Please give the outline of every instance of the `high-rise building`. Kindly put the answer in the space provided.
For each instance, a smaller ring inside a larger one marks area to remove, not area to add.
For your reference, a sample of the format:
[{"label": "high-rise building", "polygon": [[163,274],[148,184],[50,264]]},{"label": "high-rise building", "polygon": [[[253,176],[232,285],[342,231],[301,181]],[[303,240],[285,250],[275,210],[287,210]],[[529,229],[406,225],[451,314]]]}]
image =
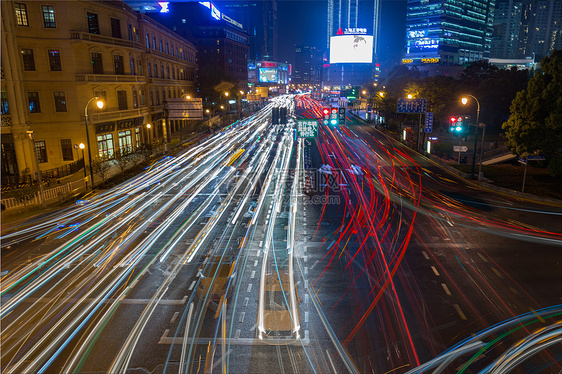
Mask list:
[{"label": "high-rise building", "polygon": [[457,73],[462,69],[456,67],[463,66],[473,61],[477,61],[489,57],[491,45],[495,4],[495,0],[473,0],[469,1],[451,0],[408,0],[407,8],[405,53],[402,63],[409,65],[417,66],[421,71],[426,70],[431,74],[452,74]]},{"label": "high-rise building", "polygon": [[325,85],[334,86],[348,86],[361,85],[373,80],[375,76],[375,61],[377,61],[377,46],[379,26],[380,0],[365,1],[353,0],[327,0],[327,45],[329,52],[329,64],[324,64],[324,74],[323,81]]},{"label": "high-rise building", "polygon": [[553,50],[562,48],[562,1],[556,0],[497,0],[496,4],[492,45],[490,56],[494,61],[501,59],[526,59],[532,61],[539,61]]},{"label": "high-rise building", "polygon": [[293,72],[292,83],[298,85],[302,84],[313,85],[321,84],[322,78],[322,57],[321,52],[312,46],[306,45],[300,45],[295,47],[295,62],[293,66]]},{"label": "high-rise building", "polygon": [[493,26],[493,33],[491,45],[490,57],[496,58],[513,59],[518,58],[519,42],[519,37],[521,26],[521,20],[524,6],[524,2],[520,0],[496,0],[496,5]]},{"label": "high-rise building", "polygon": [[244,25],[244,30],[249,34],[250,40],[250,48],[249,59],[254,60],[271,60],[276,61],[278,57],[278,30],[277,7],[277,0],[250,0],[248,1],[217,1],[217,6],[221,8],[224,13],[240,22]]}]

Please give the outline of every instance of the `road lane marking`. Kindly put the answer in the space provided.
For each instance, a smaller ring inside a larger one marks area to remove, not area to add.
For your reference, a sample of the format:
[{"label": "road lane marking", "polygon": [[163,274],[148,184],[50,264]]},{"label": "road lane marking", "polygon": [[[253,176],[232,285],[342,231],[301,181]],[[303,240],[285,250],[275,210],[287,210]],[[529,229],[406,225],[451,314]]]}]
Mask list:
[{"label": "road lane marking", "polygon": [[337,374],[337,371],[333,362],[330,354],[328,350],[326,348],[326,353],[332,367],[334,374]]},{"label": "road lane marking", "polygon": [[467,320],[466,316],[464,314],[460,308],[458,304],[453,304],[454,307],[457,312],[462,320]]},{"label": "road lane marking", "polygon": [[256,261],[255,259],[254,264],[253,266],[256,267],[258,263],[257,259]]},{"label": "road lane marking", "polygon": [[436,266],[431,266],[431,268],[436,276],[440,276],[439,272],[438,271],[435,267]]},{"label": "road lane marking", "polygon": [[493,267],[491,268],[494,273],[501,279],[505,279],[504,278],[502,275],[496,268]]},{"label": "road lane marking", "polygon": [[252,271],[251,274],[250,278],[253,279],[254,279],[255,275],[255,271]]},{"label": "road lane marking", "polygon": [[248,293],[251,292],[252,285],[251,282],[248,286],[247,291]]},{"label": "road lane marking", "polygon": [[452,295],[448,288],[446,284],[442,283],[442,285],[441,283],[442,287],[447,295],[450,296]]},{"label": "road lane marking", "polygon": [[239,339],[240,337],[241,330],[239,329],[237,329],[235,333],[234,339]]},{"label": "road lane marking", "polygon": [[546,322],[541,316],[537,314],[535,310],[531,309],[529,310],[538,318],[540,322],[544,323]]},{"label": "road lane marking", "polygon": [[425,259],[428,260],[430,259],[426,252],[424,251],[422,251],[422,253]]},{"label": "road lane marking", "polygon": [[175,312],[170,322],[170,323],[174,323],[179,314],[179,312]]},{"label": "road lane marking", "polygon": [[245,312],[241,312],[240,315],[239,319],[239,323],[242,323],[244,320],[245,316]]},{"label": "road lane marking", "polygon": [[244,307],[247,307],[249,302],[249,298],[247,296],[244,300]]},{"label": "road lane marking", "polygon": [[192,291],[193,288],[196,282],[197,281],[193,281],[190,286],[188,290],[188,291]]},{"label": "road lane marking", "polygon": [[480,252],[477,252],[478,256],[485,262],[489,262],[488,261]]}]

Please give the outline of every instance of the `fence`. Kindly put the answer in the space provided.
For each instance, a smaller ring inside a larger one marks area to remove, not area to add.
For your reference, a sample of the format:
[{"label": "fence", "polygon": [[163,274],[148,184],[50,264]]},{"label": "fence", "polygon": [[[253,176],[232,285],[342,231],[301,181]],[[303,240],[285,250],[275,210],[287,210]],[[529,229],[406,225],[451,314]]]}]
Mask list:
[{"label": "fence", "polygon": [[[49,189],[44,190],[43,194],[45,202],[49,202],[49,200],[59,199],[59,196],[74,192],[79,189],[85,188],[85,183],[83,179],[68,183],[64,185]],[[41,204],[40,192],[37,192],[33,198],[26,203],[21,202],[17,202],[15,198],[2,199],[1,201],[3,208],[7,210],[26,206],[37,205]]]},{"label": "fence", "polygon": [[54,179],[64,177],[75,173],[79,171],[84,168],[84,159],[82,158],[75,162],[61,166],[57,168],[42,171],[43,178],[48,179]]}]

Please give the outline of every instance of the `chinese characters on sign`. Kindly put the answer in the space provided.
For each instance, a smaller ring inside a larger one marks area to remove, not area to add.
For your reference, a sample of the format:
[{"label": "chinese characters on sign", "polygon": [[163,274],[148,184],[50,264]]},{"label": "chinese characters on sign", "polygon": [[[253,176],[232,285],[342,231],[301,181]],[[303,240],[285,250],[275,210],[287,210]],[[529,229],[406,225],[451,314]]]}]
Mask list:
[{"label": "chinese characters on sign", "polygon": [[297,122],[297,126],[298,136],[302,138],[315,138],[317,137],[318,129],[318,120],[300,119]]},{"label": "chinese characters on sign", "polygon": [[397,109],[397,113],[425,113],[427,110],[427,99],[398,99]]},{"label": "chinese characters on sign", "polygon": [[425,133],[430,133],[432,132],[433,118],[433,112],[426,112],[425,118],[424,129]]}]

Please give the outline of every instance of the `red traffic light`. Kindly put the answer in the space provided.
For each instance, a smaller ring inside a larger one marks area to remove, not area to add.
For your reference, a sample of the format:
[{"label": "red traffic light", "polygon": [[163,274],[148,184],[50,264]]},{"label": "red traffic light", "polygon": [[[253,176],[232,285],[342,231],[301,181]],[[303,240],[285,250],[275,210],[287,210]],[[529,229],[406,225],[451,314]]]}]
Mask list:
[{"label": "red traffic light", "polygon": [[451,123],[455,123],[457,121],[457,117],[455,116],[456,117],[451,117],[450,120]]},{"label": "red traffic light", "polygon": [[322,112],[323,112],[324,115],[329,115],[330,113],[330,108],[323,108]]},{"label": "red traffic light", "polygon": [[338,112],[338,108],[331,108],[331,113],[335,114],[336,113]]}]

